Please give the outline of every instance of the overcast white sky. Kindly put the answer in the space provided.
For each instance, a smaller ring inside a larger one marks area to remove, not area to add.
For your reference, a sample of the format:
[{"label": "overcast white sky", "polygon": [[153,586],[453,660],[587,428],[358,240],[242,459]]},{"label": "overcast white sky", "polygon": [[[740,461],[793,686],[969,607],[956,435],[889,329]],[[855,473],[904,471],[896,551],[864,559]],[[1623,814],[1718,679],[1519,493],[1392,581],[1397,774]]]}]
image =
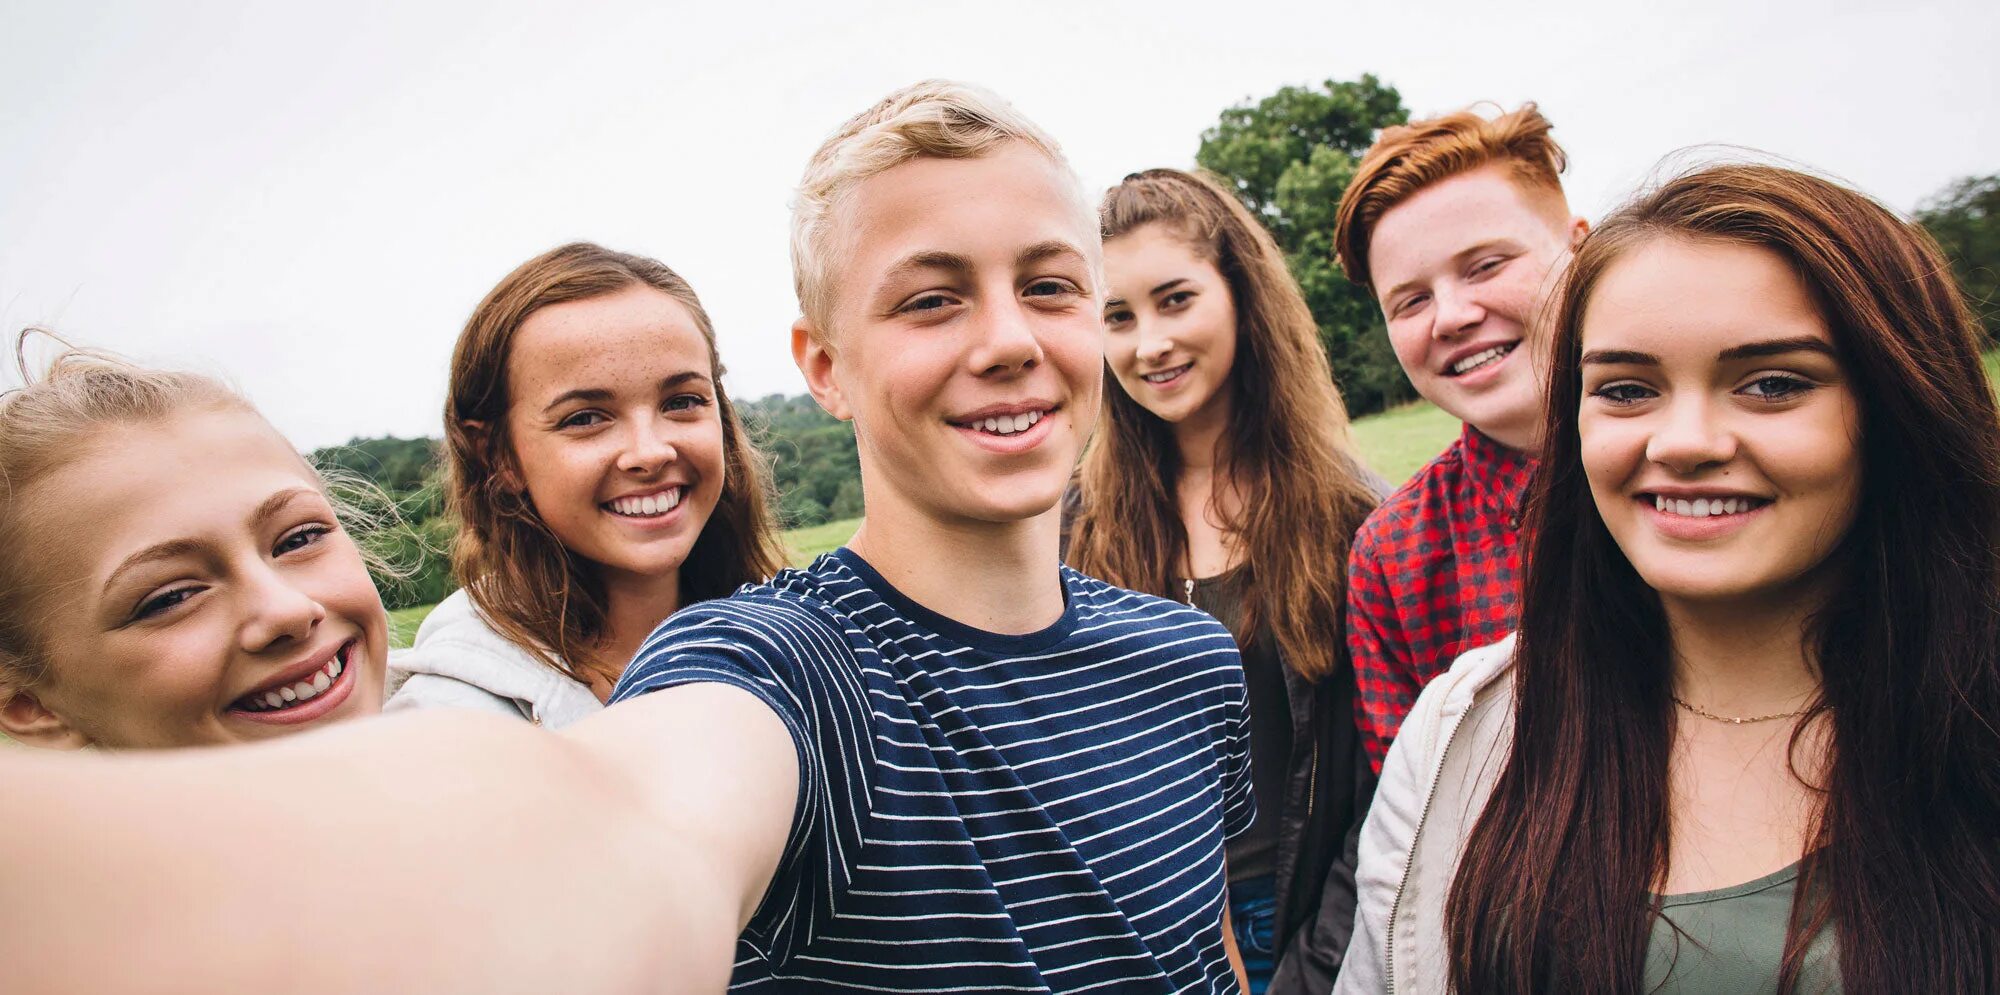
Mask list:
[{"label": "overcast white sky", "polygon": [[1191,164],[1200,133],[1226,106],[1292,84],[1378,73],[1421,115],[1479,101],[1539,100],[1573,158],[1569,184],[1577,208],[1597,218],[1677,148],[1715,142],[1757,147],[1824,169],[1906,211],[1956,176],[2000,172],[2000,5],[1986,0],[1914,3],[1894,12],[1839,0],[1621,5],[1599,2],[1090,2],[570,3],[565,10],[513,2],[288,4],[0,0],[0,329],[45,322],[78,342],[228,375],[303,449],[370,435],[437,435],[449,347],[473,304],[510,268],[542,250],[578,237],[658,257],[690,278],[716,320],[733,391],[743,397],[803,390],[784,343],[795,310],[786,255],[788,197],[807,156],[833,126],[900,84],[934,75],[994,86],[1059,138],[1093,191],[1145,166]]}]

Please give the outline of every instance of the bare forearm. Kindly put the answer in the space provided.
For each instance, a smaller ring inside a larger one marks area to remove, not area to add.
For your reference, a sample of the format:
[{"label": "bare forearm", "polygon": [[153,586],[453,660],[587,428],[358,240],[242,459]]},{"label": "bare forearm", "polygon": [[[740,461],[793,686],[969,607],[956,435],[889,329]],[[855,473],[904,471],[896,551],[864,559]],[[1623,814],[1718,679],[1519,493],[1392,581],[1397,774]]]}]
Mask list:
[{"label": "bare forearm", "polygon": [[136,758],[48,758],[11,751],[0,759],[0,791],[10,801],[0,834],[0,959],[9,966],[9,991],[278,990],[308,992],[380,991],[721,990],[737,926],[733,908],[711,913],[673,898],[719,893],[703,859],[657,833],[643,803],[584,748],[520,723],[443,711],[381,720],[260,747]]}]

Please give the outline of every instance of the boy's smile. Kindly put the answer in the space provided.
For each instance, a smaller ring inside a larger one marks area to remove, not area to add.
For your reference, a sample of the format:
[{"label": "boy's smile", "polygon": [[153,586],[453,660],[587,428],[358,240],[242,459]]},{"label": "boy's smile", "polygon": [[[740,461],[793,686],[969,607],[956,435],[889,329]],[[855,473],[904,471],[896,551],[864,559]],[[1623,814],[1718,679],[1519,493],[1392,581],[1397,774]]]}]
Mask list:
[{"label": "boy's smile", "polygon": [[923,158],[894,167],[858,184],[841,207],[844,229],[853,232],[836,262],[833,328],[816,330],[824,348],[803,347],[802,367],[830,412],[854,419],[871,515],[887,503],[917,507],[933,518],[1007,522],[1033,517],[1053,508],[1067,484],[1100,403],[1102,360],[1100,252],[1093,216],[1058,164],[1028,145],[1016,143],[976,160]]}]

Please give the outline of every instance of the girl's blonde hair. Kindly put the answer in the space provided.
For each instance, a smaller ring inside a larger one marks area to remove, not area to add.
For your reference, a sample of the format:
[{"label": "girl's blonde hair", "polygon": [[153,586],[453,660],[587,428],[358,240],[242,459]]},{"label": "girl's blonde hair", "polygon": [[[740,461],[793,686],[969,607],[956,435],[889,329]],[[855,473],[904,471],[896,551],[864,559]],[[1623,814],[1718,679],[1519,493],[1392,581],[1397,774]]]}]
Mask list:
[{"label": "girl's blonde hair", "polygon": [[[46,329],[29,327],[17,335],[14,361],[25,385],[0,394],[0,701],[43,680],[46,663],[43,641],[33,622],[46,591],[38,590],[28,559],[44,548],[23,511],[37,482],[86,454],[98,433],[123,425],[153,423],[187,410],[237,410],[257,414],[248,400],[218,379],[197,373],[149,369],[109,353],[75,347]],[[27,359],[27,343],[40,334],[61,347],[36,376]]]}]

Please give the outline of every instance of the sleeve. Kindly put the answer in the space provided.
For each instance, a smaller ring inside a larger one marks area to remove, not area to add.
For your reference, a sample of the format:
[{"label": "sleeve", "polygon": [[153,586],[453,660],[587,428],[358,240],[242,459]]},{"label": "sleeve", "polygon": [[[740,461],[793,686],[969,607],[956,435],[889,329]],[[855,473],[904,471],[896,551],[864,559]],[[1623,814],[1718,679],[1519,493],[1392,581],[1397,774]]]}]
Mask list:
[{"label": "sleeve", "polygon": [[1221,746],[1221,782],[1224,804],[1224,839],[1230,840],[1247,831],[1255,820],[1256,810],[1251,771],[1250,729],[1246,687],[1239,657],[1231,651],[1233,666],[1229,668],[1230,678],[1224,686],[1225,696],[1223,740]]},{"label": "sleeve", "polygon": [[790,733],[799,758],[799,793],[783,854],[764,897],[740,939],[777,968],[788,962],[833,918],[852,880],[852,861],[859,852],[876,770],[872,721],[861,671],[838,623],[818,608],[790,598],[738,596],[700,604],[672,616],[646,641],[614,691],[613,702],[690,683],[719,682],[751,693],[772,709]]},{"label": "sleeve", "polygon": [[416,673],[410,675],[383,705],[384,713],[443,707],[467,709],[523,720],[528,717],[519,703],[459,680],[435,674]]},{"label": "sleeve", "polygon": [[1400,724],[1421,689],[1413,678],[1407,643],[1372,528],[1378,523],[1372,517],[1356,538],[1349,560],[1347,628],[1348,647],[1356,678],[1355,721],[1362,734],[1363,745],[1373,770],[1379,772]]},{"label": "sleeve", "polygon": [[1329,991],[1340,974],[1343,958],[1353,936],[1358,895],[1356,878],[1361,830],[1375,789],[1375,775],[1365,754],[1358,748],[1351,753],[1357,806],[1340,851],[1328,865],[1319,907],[1312,920],[1297,929],[1289,946],[1281,953],[1268,991],[1273,995],[1320,995]]},{"label": "sleeve", "polygon": [[1340,966],[1334,995],[1372,995],[1386,990],[1389,918],[1409,864],[1415,832],[1425,801],[1432,735],[1450,682],[1438,681],[1425,691],[1409,715],[1406,732],[1392,743],[1381,771],[1381,780],[1359,835],[1354,876],[1355,912],[1352,937]]}]

